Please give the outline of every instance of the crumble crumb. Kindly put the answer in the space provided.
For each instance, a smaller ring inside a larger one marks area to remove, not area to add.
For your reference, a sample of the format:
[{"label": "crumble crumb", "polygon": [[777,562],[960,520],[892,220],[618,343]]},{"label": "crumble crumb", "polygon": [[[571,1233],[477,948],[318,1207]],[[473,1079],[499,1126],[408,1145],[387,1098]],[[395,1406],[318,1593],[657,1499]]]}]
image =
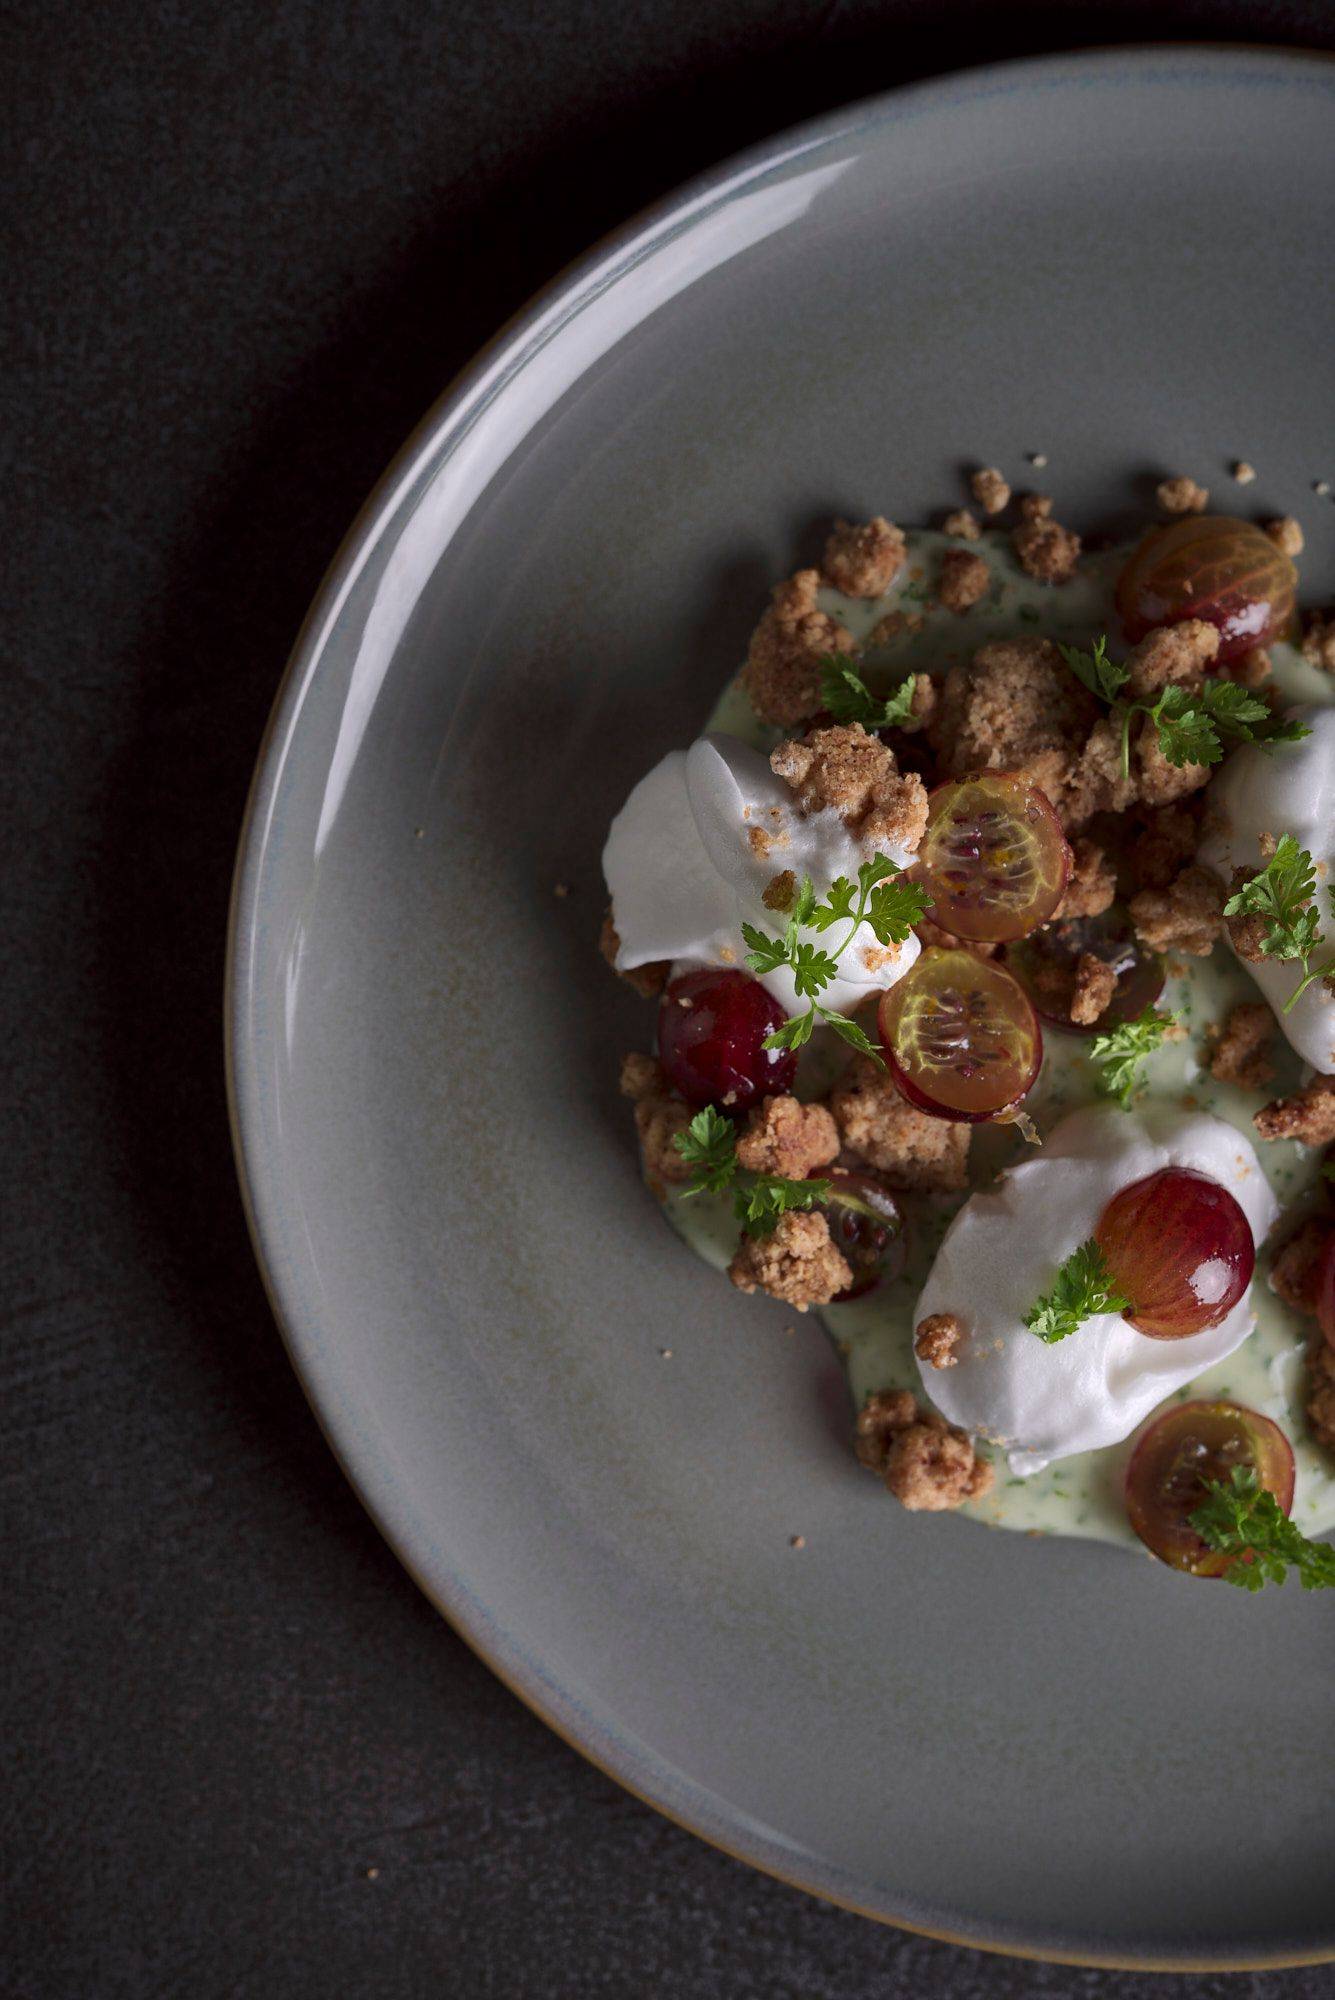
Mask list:
[{"label": "crumble crumb", "polygon": [[835,1160],[840,1149],[840,1135],[832,1114],[821,1103],[803,1104],[789,1094],[767,1096],[750,1112],[747,1124],[736,1144],[736,1160],[745,1170],[797,1180],[806,1179]]},{"label": "crumble crumb", "polygon": [[1194,807],[1173,804],[1153,810],[1141,820],[1130,846],[1129,858],[1139,887],[1165,890],[1194,858],[1200,834],[1198,817]]},{"label": "crumble crumb", "polygon": [[601,954],[612,969],[638,993],[645,998],[657,997],[665,986],[670,969],[669,961],[653,961],[631,968],[618,968],[616,961],[620,948],[620,939],[615,927],[610,908],[602,923],[599,940]]},{"label": "crumble crumb", "polygon": [[1335,608],[1322,612],[1312,612],[1307,615],[1301,650],[1305,660],[1335,674]]},{"label": "crumble crumb", "polygon": [[1315,1317],[1317,1309],[1317,1286],[1320,1260],[1327,1244],[1335,1234],[1335,1222],[1324,1215],[1309,1216],[1287,1239],[1274,1256],[1269,1287],[1287,1305],[1306,1316]]},{"label": "crumble crumb", "polygon": [[1060,584],[1070,581],[1076,573],[1081,547],[1080,536],[1048,517],[1022,521],[1012,533],[1012,543],[1023,570],[1038,581],[1050,584]]},{"label": "crumble crumb", "polygon": [[743,1237],[727,1271],[736,1288],[748,1294],[760,1290],[804,1313],[811,1305],[827,1304],[853,1283],[853,1271],[833,1243],[825,1216],[809,1211],[789,1210],[782,1213],[772,1234],[762,1237]]},{"label": "crumble crumb", "polygon": [[1048,464],[1048,455],[1040,451],[1026,454],[1027,460],[1035,469],[1044,469]]},{"label": "crumble crumb", "polygon": [[777,912],[786,912],[791,910],[797,892],[797,883],[794,871],[788,868],[775,875],[770,881],[762,893],[762,903],[768,908]]},{"label": "crumble crumb", "polygon": [[963,614],[986,595],[990,586],[990,573],[987,563],[982,557],[963,550],[947,551],[942,560],[938,588],[939,599],[944,608],[956,614]]},{"label": "crumble crumb", "polygon": [[970,488],[974,498],[989,516],[1000,513],[1007,505],[1011,496],[1011,490],[1004,476],[997,468],[989,467],[976,470],[970,478]]},{"label": "crumble crumb", "polygon": [[950,536],[972,541],[980,539],[981,530],[980,525],[971,511],[967,509],[957,509],[946,515],[942,523],[942,532]]},{"label": "crumble crumb", "polygon": [[668,1096],[647,1095],[635,1101],[634,1116],[642,1151],[645,1176],[654,1192],[660,1193],[662,1185],[683,1185],[691,1179],[693,1170],[675,1147],[674,1140],[689,1127],[693,1114],[690,1106],[680,1099]]},{"label": "crumble crumb", "polygon": [[1052,497],[1041,493],[1029,493],[1020,497],[1017,507],[1023,522],[1032,522],[1051,518],[1054,503]]},{"label": "crumble crumb", "polygon": [[1257,476],[1255,468],[1248,462],[1244,460],[1237,460],[1232,467],[1232,476],[1239,485],[1246,485],[1254,482]]},{"label": "crumble crumb", "polygon": [[[1239,912],[1227,917],[1225,924],[1233,949],[1242,961],[1249,964],[1263,963],[1268,955],[1263,949],[1269,926],[1267,918],[1259,912]],[[1241,867],[1234,867],[1229,886],[1229,900],[1253,879],[1256,871]]]},{"label": "crumble crumb", "polygon": [[937,1370],[957,1366],[959,1357],[956,1350],[964,1336],[963,1324],[956,1315],[949,1313],[938,1313],[927,1316],[918,1324],[915,1335],[914,1348],[919,1359]]},{"label": "crumble crumb", "polygon": [[1226,1018],[1209,1059],[1209,1069],[1215,1079],[1248,1090],[1262,1089],[1274,1077],[1274,1068],[1268,1055],[1276,1023],[1269,1006],[1262,1001],[1234,1005]]},{"label": "crumble crumb", "polygon": [[948,932],[929,917],[924,916],[914,927],[915,932],[924,948],[934,946],[950,950],[964,950],[979,958],[992,958],[1000,949],[999,942],[967,939],[960,938]]},{"label": "crumble crumb", "polygon": [[1335,1350],[1319,1333],[1314,1338],[1309,1350],[1308,1363],[1308,1396],[1305,1407],[1314,1440],[1326,1450],[1335,1452]]},{"label": "crumble crumb", "polygon": [[1116,896],[1116,873],[1102,846],[1086,835],[1077,835],[1071,842],[1072,857],[1071,872],[1064,894],[1054,914],[1054,919],[1067,919],[1100,915],[1110,907]]},{"label": "crumble crumb", "polygon": [[905,539],[901,529],[877,515],[868,523],[857,525],[838,520],[826,544],[822,561],[823,575],[831,585],[846,595],[857,598],[876,598],[883,594],[902,566],[905,554]]},{"label": "crumble crumb", "polygon": [[881,1477],[889,1491],[912,1511],[944,1511],[981,1496],[991,1489],[995,1477],[990,1463],[977,1457],[968,1435],[918,1403],[909,1391],[888,1391],[870,1397],[855,1422],[855,1451],[861,1463]]},{"label": "crumble crumb", "polygon": [[1272,661],[1269,652],[1263,648],[1251,648],[1232,661],[1224,664],[1220,671],[1222,676],[1252,690],[1259,689],[1272,674]]},{"label": "crumble crumb", "polygon": [[1126,661],[1129,674],[1127,693],[1134,700],[1151,703],[1168,684],[1199,685],[1216,659],[1221,635],[1216,627],[1202,620],[1184,620],[1177,624],[1152,630],[1133,648]]},{"label": "crumble crumb", "polygon": [[1117,974],[1111,965],[1092,953],[1083,953],[1076,964],[1074,986],[1069,1009],[1069,1017],[1073,1023],[1083,1026],[1094,1026],[1107,1009],[1117,987]]},{"label": "crumble crumb", "polygon": [[1161,481],[1157,487],[1155,497],[1162,510],[1172,515],[1184,515],[1204,512],[1209,500],[1209,490],[1188,476],[1174,476]]},{"label": "crumble crumb", "polygon": [[814,730],[803,739],[782,741],[770,755],[771,768],[795,790],[800,810],[807,815],[829,808],[838,812],[852,833],[880,848],[895,845],[911,851],[918,847],[927,823],[927,791],[918,773],[899,773],[893,750],[856,723]]},{"label": "crumble crumb", "polygon": [[908,1104],[887,1074],[865,1055],[856,1055],[830,1095],[830,1106],[846,1146],[884,1174],[888,1185],[897,1190],[954,1191],[966,1187],[970,1125],[932,1117]]},{"label": "crumble crumb", "polygon": [[1335,1076],[1315,1075],[1310,1082],[1292,1096],[1274,1101],[1255,1114],[1253,1122],[1262,1139],[1290,1138],[1313,1147],[1335,1141]]},{"label": "crumble crumb", "polygon": [[1270,540],[1288,557],[1295,558],[1304,551],[1305,539],[1300,523],[1293,516],[1284,516],[1266,521],[1263,525],[1263,530]]},{"label": "crumble crumb", "polygon": [[1147,716],[1142,716],[1135,739],[1133,753],[1133,776],[1136,793],[1143,803],[1154,807],[1173,803],[1198,791],[1208,784],[1213,774],[1213,767],[1201,764],[1172,765],[1160,747],[1157,731]]},{"label": "crumble crumb", "polygon": [[928,672],[918,672],[913,675],[914,685],[911,701],[910,719],[900,726],[907,734],[927,726],[935,713],[939,698],[939,690],[935,678]]},{"label": "crumble crumb", "polygon": [[620,1072],[619,1087],[621,1094],[634,1102],[653,1097],[665,1097],[671,1093],[665,1068],[657,1058],[637,1052],[630,1052],[623,1059]]},{"label": "crumble crumb", "polygon": [[553,896],[559,900],[563,900],[569,897],[570,891],[570,884],[559,880],[552,884]]},{"label": "crumble crumb", "polygon": [[806,1540],[804,1536],[800,1534],[795,1534],[789,1537],[789,1546],[795,1550],[801,1550],[805,1548],[806,1544]]},{"label": "crumble crumb", "polygon": [[807,568],[774,586],[771,603],[753,632],[741,678],[745,689],[760,717],[781,727],[790,727],[815,715],[821,707],[819,657],[828,653],[854,653],[854,639],[841,624],[817,608],[818,572]]},{"label": "crumble crumb", "polygon": [[1078,759],[1073,746],[1085,740],[1099,713],[1097,702],[1066,667],[1052,642],[1036,636],[995,641],[978,649],[970,666],[952,666],[939,685],[937,706],[928,728],[929,738],[947,770],[960,776],[983,769],[1011,770],[1039,787],[1059,811]]},{"label": "crumble crumb", "polygon": [[1176,950],[1191,956],[1206,956],[1223,927],[1223,904],[1226,899],[1223,885],[1211,871],[1194,864],[1183,870],[1166,889],[1144,889],[1130,900],[1129,911],[1138,936],[1152,949],[1160,952]]}]

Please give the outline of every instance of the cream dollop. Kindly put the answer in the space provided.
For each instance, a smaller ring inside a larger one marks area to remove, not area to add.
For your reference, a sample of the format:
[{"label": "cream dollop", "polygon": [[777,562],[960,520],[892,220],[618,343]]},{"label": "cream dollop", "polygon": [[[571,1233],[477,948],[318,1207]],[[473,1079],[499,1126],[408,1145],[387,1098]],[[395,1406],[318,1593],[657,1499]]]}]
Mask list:
[{"label": "cream dollop", "polygon": [[[765,904],[765,892],[784,871],[809,876],[821,896],[839,875],[856,881],[859,867],[877,852],[906,867],[912,852],[896,844],[875,847],[856,838],[833,808],[803,815],[792,792],[760,752],[732,737],[709,734],[684,751],[671,752],[637,784],[610,828],[602,859],[620,945],[616,964],[621,970],[664,959],[679,965],[745,967],[744,921],[774,935],[784,927],[784,913]],[[890,987],[912,966],[921,948],[915,935],[887,951],[864,923],[840,955],[840,975],[820,996],[824,1006],[846,1012],[871,990]],[[788,1012],[803,1010],[790,972],[779,968],[761,981]],[[847,925],[818,940],[825,948],[842,943]]]},{"label": "cream dollop", "polygon": [[[1229,757],[1210,787],[1206,836],[1200,858],[1228,882],[1236,866],[1255,873],[1265,865],[1261,836],[1274,840],[1288,832],[1312,855],[1325,940],[1318,956],[1335,951],[1335,924],[1328,895],[1335,880],[1335,704],[1298,707],[1293,713],[1310,727],[1311,734],[1296,745],[1283,745],[1268,753],[1251,745],[1240,746]],[[1268,959],[1254,964],[1241,960],[1271,1005],[1283,1031],[1297,1052],[1320,1073],[1335,1074],[1335,994],[1321,981],[1315,981],[1287,1014],[1282,1010],[1303,976],[1297,962]]]},{"label": "cream dollop", "polygon": [[1247,1137],[1217,1117],[1158,1107],[1134,1114],[1096,1106],[1062,1120],[1038,1156],[1010,1169],[994,1189],[971,1196],[946,1233],[919,1301],[918,1316],[952,1312],[966,1329],[953,1368],[919,1367],[926,1394],[950,1421],[1006,1450],[1012,1472],[1024,1477],[1063,1457],[1115,1443],[1128,1435],[1159,1402],[1238,1347],[1255,1328],[1250,1289],[1218,1326],[1179,1341],[1158,1340],[1139,1333],[1119,1313],[1096,1316],[1058,1344],[1048,1345],[1023,1324],[1023,1315],[1050,1288],[1059,1265],[1092,1234],[1103,1208],[1120,1189],[1172,1164],[1210,1175],[1235,1196],[1259,1245],[1277,1218],[1278,1205]]}]

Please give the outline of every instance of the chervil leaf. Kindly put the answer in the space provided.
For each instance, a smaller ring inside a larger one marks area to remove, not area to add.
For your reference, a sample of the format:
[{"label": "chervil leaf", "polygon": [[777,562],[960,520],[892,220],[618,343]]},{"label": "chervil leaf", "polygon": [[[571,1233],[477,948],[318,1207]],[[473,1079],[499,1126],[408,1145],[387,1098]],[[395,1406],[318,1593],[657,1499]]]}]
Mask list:
[{"label": "chervil leaf", "polygon": [[736,1215],[749,1235],[764,1236],[772,1233],[781,1215],[789,1210],[810,1208],[813,1204],[829,1199],[830,1183],[826,1180],[793,1180],[778,1176],[754,1175],[736,1193],[734,1203]]},{"label": "chervil leaf", "polygon": [[800,888],[790,910],[790,922],[793,927],[800,927],[809,924],[812,912],[817,901],[814,887],[810,877],[804,875]]},{"label": "chervil leaf", "polygon": [[1209,677],[1204,683],[1197,698],[1223,738],[1257,744],[1269,750],[1279,743],[1299,741],[1311,733],[1310,728],[1296,719],[1276,716],[1264,700],[1238,683]]},{"label": "chervil leaf", "polygon": [[1048,1344],[1055,1344],[1075,1332],[1087,1319],[1101,1314],[1129,1310],[1130,1302],[1113,1290],[1111,1276],[1103,1252],[1093,1239],[1082,1244],[1062,1263],[1050,1292],[1042,1296],[1024,1316],[1023,1324]]},{"label": "chervil leaf", "polygon": [[911,719],[915,677],[909,674],[884,701],[875,697],[844,655],[826,655],[821,658],[821,698],[824,706],[838,723],[859,723],[869,731],[903,724]]},{"label": "chervil leaf", "polygon": [[1167,761],[1176,767],[1192,764],[1209,765],[1221,761],[1223,750],[1211,717],[1194,694],[1184,687],[1173,684],[1166,688],[1148,712],[1157,732],[1159,746]]},{"label": "chervil leaf", "polygon": [[808,942],[803,941],[795,944],[789,962],[793,972],[796,992],[800,998],[814,998],[837,977],[838,970],[837,961],[824,951]]},{"label": "chervil leaf", "polygon": [[1253,1593],[1270,1583],[1282,1585],[1291,1566],[1295,1570],[1304,1589],[1335,1588],[1335,1547],[1309,1540],[1285,1514],[1272,1493],[1262,1487],[1254,1467],[1234,1466],[1229,1481],[1205,1480],[1206,1499],[1190,1516],[1190,1524],[1210,1547],[1223,1553],[1251,1558],[1230,1563],[1224,1574],[1228,1582]]},{"label": "chervil leaf", "polygon": [[762,1046],[774,1050],[799,1048],[810,1040],[818,1014],[814,1004],[803,1014],[789,1017],[775,1030],[764,1038]]},{"label": "chervil leaf", "polygon": [[865,919],[881,945],[903,942],[926,914],[933,900],[919,884],[898,881],[882,884],[874,890],[868,901]]},{"label": "chervil leaf", "polygon": [[807,920],[808,926],[824,933],[837,922],[851,920],[857,892],[854,885],[847,877],[839,876],[831,884],[824,903],[817,903],[809,913]]},{"label": "chervil leaf", "polygon": [[837,1012],[823,1010],[822,1017],[826,1025],[847,1044],[859,1052],[870,1057],[884,1068],[884,1062],[879,1049],[856,1022]]},{"label": "chervil leaf", "polygon": [[741,930],[744,941],[750,948],[746,957],[747,967],[760,977],[788,963],[787,940],[773,938],[749,923],[742,923]]},{"label": "chervil leaf", "polygon": [[1116,1097],[1124,1109],[1128,1108],[1139,1078],[1140,1064],[1158,1047],[1174,1024],[1172,1017],[1148,1006],[1135,1020],[1122,1023],[1095,1037],[1090,1049],[1091,1058],[1099,1068],[1097,1087],[1105,1095]]},{"label": "chervil leaf", "polygon": [[1072,646],[1059,643],[1058,649],[1066,665],[1089,690],[1109,703],[1115,702],[1129,678],[1129,670],[1123,665],[1108,658],[1108,639],[1104,634],[1095,641],[1091,652],[1083,652]]},{"label": "chervil leaf", "polygon": [[694,1170],[694,1177],[686,1193],[719,1192],[731,1184],[736,1172],[734,1126],[713,1107],[705,1107],[693,1117],[685,1131],[677,1134],[673,1142],[676,1149]]},{"label": "chervil leaf", "polygon": [[1322,939],[1319,915],[1313,901],[1317,884],[1312,856],[1290,835],[1283,835],[1265,867],[1240,886],[1224,905],[1224,915],[1261,915],[1267,925],[1259,947],[1264,954],[1281,961],[1300,961],[1304,976],[1285,1005],[1286,1013],[1314,979],[1327,976],[1335,967],[1335,957],[1314,968],[1309,961]]}]

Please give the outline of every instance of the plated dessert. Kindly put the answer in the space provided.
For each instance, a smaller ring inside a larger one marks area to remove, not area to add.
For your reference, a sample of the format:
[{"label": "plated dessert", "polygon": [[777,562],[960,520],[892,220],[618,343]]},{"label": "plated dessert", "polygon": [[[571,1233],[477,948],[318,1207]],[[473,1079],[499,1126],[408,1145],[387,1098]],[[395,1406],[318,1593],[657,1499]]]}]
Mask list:
[{"label": "plated dessert", "polygon": [[819,565],[782,580],[702,735],[640,780],[607,836],[605,956],[658,1009],[653,1044],[623,1062],[649,1186],[682,1236],[739,1289],[821,1314],[849,1370],[857,1456],[909,1510],[962,1510],[991,1525],[1142,1543],[1176,1569],[1256,1589],[1293,1571],[1307,1588],[1335,1583],[1335,1550],[1315,1539],[1335,1517],[1335,618],[1298,611],[1300,526],[1215,512],[1192,479],[1164,481],[1161,519],[1132,541],[1085,546],[1038,492],[1017,498],[991,468],[939,530],[903,531],[884,519],[834,525]]}]

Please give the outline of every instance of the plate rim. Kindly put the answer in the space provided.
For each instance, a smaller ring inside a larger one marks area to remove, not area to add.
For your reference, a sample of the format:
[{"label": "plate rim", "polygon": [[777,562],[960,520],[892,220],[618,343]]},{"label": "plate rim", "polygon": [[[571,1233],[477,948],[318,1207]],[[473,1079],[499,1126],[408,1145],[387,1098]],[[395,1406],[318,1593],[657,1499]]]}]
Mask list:
[{"label": "plate rim", "polygon": [[1276,1970],[1335,1963],[1335,1947],[1273,1954],[1217,1955],[1106,1953],[952,1930],[864,1904],[829,1882],[815,1881],[760,1850],[735,1815],[728,1839],[651,1789],[628,1757],[622,1765],[563,1716],[536,1674],[531,1682],[488,1639],[485,1612],[457,1577],[454,1595],[426,1575],[403,1533],[327,1417],[312,1362],[319,1326],[299,1330],[270,1257],[258,1159],[252,1153],[246,1106],[244,1014],[256,961],[250,945],[267,842],[261,836],[262,807],[272,801],[304,693],[320,664],[325,630],[417,473],[432,456],[444,463],[475,420],[527,364],[549,319],[552,335],[578,315],[600,275],[617,279],[628,252],[688,223],[695,211],[802,154],[894,120],[899,109],[913,100],[966,98],[993,83],[1064,71],[1166,65],[1180,70],[1205,60],[1249,71],[1335,64],[1335,53],[1299,45],[1178,40],[1100,45],[954,69],[860,98],[779,131],[697,174],[604,234],[533,293],[442,389],[390,461],[353,517],[321,578],[280,675],[257,749],[238,834],[228,905],[223,990],[223,1061],[230,1135],[243,1213],[268,1304],[297,1380],[339,1469],[392,1552],[433,1607],[506,1689],[574,1751],[635,1798],[729,1858],[831,1905],[911,1934],[1019,1960],[1124,1971],[1201,1973]]}]

